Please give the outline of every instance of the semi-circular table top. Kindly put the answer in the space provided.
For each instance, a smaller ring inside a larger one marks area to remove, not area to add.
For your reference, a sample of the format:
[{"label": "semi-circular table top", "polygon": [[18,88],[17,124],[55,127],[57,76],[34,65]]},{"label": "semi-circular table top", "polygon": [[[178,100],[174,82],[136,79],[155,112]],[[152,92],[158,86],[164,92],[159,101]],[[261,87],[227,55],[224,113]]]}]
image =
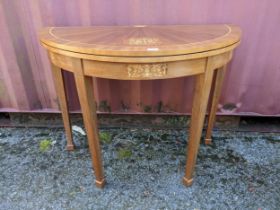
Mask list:
[{"label": "semi-circular table top", "polygon": [[167,56],[182,55],[209,52],[236,45],[240,41],[241,31],[238,26],[228,25],[222,25],[153,25],[115,26],[103,26],[81,27],[51,27],[43,28],[40,32],[40,39],[43,44],[51,48],[77,53],[101,56],[122,56],[129,57]]}]

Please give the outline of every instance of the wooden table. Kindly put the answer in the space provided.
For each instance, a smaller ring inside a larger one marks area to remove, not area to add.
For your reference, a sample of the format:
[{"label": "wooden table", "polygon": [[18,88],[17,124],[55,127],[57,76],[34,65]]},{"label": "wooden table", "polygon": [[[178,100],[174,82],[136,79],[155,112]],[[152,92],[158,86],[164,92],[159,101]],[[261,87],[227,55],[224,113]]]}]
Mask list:
[{"label": "wooden table", "polygon": [[74,150],[66,93],[62,70],[73,72],[76,84],[88,140],[97,187],[103,187],[105,183],[102,162],[97,124],[96,109],[93,93],[92,77],[106,78],[124,80],[145,80],[164,79],[189,76],[195,76],[195,86],[187,158],[186,168],[183,182],[187,187],[193,183],[193,173],[203,127],[210,91],[212,86],[213,96],[209,116],[205,142],[207,144],[211,143],[211,132],[214,124],[217,107],[227,63],[231,60],[233,51],[239,45],[241,33],[239,27],[230,25],[180,25],[158,26],[135,25],[133,26],[105,26],[83,27],[56,27],[44,28],[40,33],[40,39],[43,46],[47,49],[52,66],[53,76],[60,105],[67,137],[67,150]]}]

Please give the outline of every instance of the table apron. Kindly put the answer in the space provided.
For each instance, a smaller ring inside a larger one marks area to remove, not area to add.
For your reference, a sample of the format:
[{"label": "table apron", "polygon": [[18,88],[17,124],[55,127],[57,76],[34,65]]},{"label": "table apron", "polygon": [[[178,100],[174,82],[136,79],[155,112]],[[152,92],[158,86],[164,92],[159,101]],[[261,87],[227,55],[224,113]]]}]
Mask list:
[{"label": "table apron", "polygon": [[206,69],[205,67],[208,59],[211,58],[213,64],[212,67],[213,70],[219,68],[223,66],[229,62],[232,56],[232,50],[221,54],[208,57],[186,60],[164,62],[136,63],[131,63],[109,62],[100,61],[77,58],[67,56],[53,52],[49,52],[49,56],[52,63],[57,66],[67,71],[76,72],[75,63],[81,62],[83,67],[83,75],[89,76],[112,79],[127,80],[142,80],[163,79],[174,78],[195,75],[199,74],[204,73]]}]

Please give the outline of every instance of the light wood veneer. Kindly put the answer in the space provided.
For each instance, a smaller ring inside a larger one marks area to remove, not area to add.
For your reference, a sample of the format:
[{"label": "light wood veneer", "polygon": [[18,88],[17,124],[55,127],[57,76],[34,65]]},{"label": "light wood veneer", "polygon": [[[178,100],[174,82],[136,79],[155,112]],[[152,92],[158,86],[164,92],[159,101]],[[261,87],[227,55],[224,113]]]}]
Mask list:
[{"label": "light wood veneer", "polygon": [[48,51],[57,92],[67,137],[67,150],[74,150],[73,142],[62,69],[72,72],[74,75],[81,107],[92,159],[93,168],[95,173],[97,187],[103,187],[105,184],[97,125],[96,110],[93,93],[93,86],[91,77],[95,77],[124,80],[143,80],[164,79],[188,76],[195,76],[195,85],[189,141],[188,145],[186,169],[183,182],[187,187],[193,183],[193,173],[200,142],[211,86],[213,86],[213,96],[211,103],[206,139],[207,144],[211,143],[211,134],[215,119],[215,115],[225,73],[225,66],[231,60],[233,51],[240,44],[241,31],[239,27],[231,25],[173,25],[169,26],[155,25],[149,26],[141,25],[133,26],[105,26],[83,27],[50,27],[40,30],[40,39],[42,44]]}]

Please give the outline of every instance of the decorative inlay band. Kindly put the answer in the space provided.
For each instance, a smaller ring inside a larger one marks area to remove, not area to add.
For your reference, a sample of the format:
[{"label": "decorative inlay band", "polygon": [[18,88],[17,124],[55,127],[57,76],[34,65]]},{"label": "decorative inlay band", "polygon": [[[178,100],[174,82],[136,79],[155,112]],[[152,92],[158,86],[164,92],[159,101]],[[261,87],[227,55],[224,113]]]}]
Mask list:
[{"label": "decorative inlay band", "polygon": [[154,77],[161,77],[167,74],[167,72],[168,68],[166,63],[158,63],[156,64],[129,64],[127,67],[128,72],[128,76],[131,78],[137,78]]},{"label": "decorative inlay band", "polygon": [[155,38],[143,37],[141,38],[131,38],[128,40],[128,44],[131,45],[152,45],[159,44],[159,39]]}]

